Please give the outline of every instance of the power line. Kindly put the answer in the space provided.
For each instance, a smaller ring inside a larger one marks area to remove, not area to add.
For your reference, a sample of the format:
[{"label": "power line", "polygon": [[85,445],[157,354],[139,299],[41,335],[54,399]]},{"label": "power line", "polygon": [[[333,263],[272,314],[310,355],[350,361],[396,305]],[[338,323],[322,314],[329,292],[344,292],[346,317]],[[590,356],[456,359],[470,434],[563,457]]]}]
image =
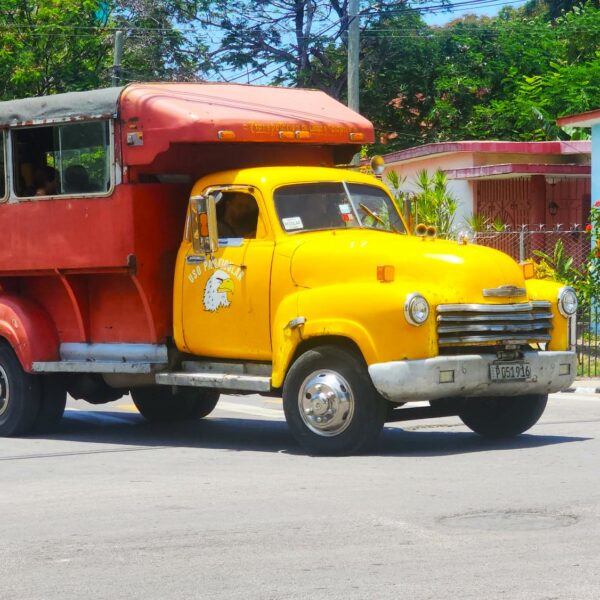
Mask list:
[{"label": "power line", "polygon": [[[523,0],[464,0],[450,5],[443,2],[425,6],[403,7],[363,11],[359,14],[359,18],[371,17],[381,15],[389,16],[413,13],[442,12],[454,13],[456,8],[499,6],[518,4]],[[0,29],[34,29],[38,31],[47,28],[57,28],[73,30],[94,31],[100,30],[111,33],[119,31],[138,32],[173,33],[198,33],[198,29],[194,27],[180,28],[170,27],[155,27],[128,25],[124,23],[112,26],[100,25],[73,25],[61,24],[53,25],[7,23],[0,25]],[[332,22],[327,28],[327,31],[340,24],[346,17],[345,16]],[[224,29],[219,23],[205,22],[203,26]],[[295,32],[295,28],[287,28],[279,26],[279,31],[291,33]],[[247,22],[251,17],[243,12],[238,16]],[[260,25],[271,26],[268,20],[262,21],[254,20]],[[294,15],[290,12],[289,19]]]}]

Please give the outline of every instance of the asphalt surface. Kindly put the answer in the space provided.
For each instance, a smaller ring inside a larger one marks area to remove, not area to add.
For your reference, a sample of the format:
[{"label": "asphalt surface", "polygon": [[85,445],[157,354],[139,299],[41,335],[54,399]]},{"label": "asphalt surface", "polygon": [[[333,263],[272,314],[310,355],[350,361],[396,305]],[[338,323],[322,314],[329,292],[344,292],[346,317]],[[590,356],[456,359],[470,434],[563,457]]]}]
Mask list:
[{"label": "asphalt surface", "polygon": [[127,399],[97,408],[71,401],[60,431],[50,436],[0,440],[0,600],[109,599],[367,599],[599,599],[600,588],[600,396],[572,393],[554,395],[541,421],[529,433],[509,442],[489,443],[469,432],[456,418],[412,422],[387,427],[376,450],[366,457],[319,458],[304,456],[289,435],[277,400],[227,396],[210,417],[198,423],[164,427],[147,425]]}]

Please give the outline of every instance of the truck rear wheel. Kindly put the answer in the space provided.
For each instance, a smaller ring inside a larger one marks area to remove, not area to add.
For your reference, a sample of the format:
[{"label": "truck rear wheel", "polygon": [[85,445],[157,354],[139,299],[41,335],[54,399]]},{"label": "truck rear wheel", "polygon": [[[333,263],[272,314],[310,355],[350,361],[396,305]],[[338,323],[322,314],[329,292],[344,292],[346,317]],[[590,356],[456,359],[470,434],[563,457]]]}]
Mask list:
[{"label": "truck rear wheel", "polygon": [[283,405],[287,423],[293,435],[303,448],[312,454],[345,455],[357,453],[365,450],[374,443],[380,434],[387,414],[387,403],[375,390],[362,359],[353,352],[334,346],[324,346],[306,352],[297,359],[290,369],[283,388]]},{"label": "truck rear wheel", "polygon": [[193,388],[183,388],[173,394],[173,388],[165,386],[138,387],[131,391],[134,404],[141,414],[148,420],[154,422],[170,422],[200,419],[210,414],[217,404],[219,397],[219,391]]},{"label": "truck rear wheel", "polygon": [[40,408],[40,383],[38,377],[25,373],[12,349],[6,343],[0,343],[0,436],[6,437],[19,435],[27,433],[31,430]]},{"label": "truck rear wheel", "polygon": [[509,397],[497,397],[468,399],[459,412],[459,417],[468,428],[482,436],[496,439],[513,437],[524,432],[533,426],[543,414],[547,403],[548,396],[543,394]]}]

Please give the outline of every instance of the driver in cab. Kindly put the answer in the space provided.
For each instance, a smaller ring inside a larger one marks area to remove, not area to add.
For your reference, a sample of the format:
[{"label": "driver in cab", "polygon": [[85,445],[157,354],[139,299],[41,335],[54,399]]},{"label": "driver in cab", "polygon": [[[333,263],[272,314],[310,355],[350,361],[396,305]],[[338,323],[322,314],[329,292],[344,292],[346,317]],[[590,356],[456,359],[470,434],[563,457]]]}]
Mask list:
[{"label": "driver in cab", "polygon": [[258,219],[258,207],[255,199],[249,194],[238,192],[224,192],[223,196],[217,204],[217,212],[218,232],[219,238],[255,238]]}]

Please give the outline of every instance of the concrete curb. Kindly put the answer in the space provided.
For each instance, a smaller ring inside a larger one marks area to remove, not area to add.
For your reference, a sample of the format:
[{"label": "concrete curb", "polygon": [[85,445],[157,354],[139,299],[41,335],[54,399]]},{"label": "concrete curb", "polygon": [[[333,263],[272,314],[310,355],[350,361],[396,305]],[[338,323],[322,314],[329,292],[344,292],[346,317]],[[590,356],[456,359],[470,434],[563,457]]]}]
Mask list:
[{"label": "concrete curb", "polygon": [[589,395],[600,394],[600,387],[587,387],[571,387],[561,390],[561,393],[572,393]]}]

